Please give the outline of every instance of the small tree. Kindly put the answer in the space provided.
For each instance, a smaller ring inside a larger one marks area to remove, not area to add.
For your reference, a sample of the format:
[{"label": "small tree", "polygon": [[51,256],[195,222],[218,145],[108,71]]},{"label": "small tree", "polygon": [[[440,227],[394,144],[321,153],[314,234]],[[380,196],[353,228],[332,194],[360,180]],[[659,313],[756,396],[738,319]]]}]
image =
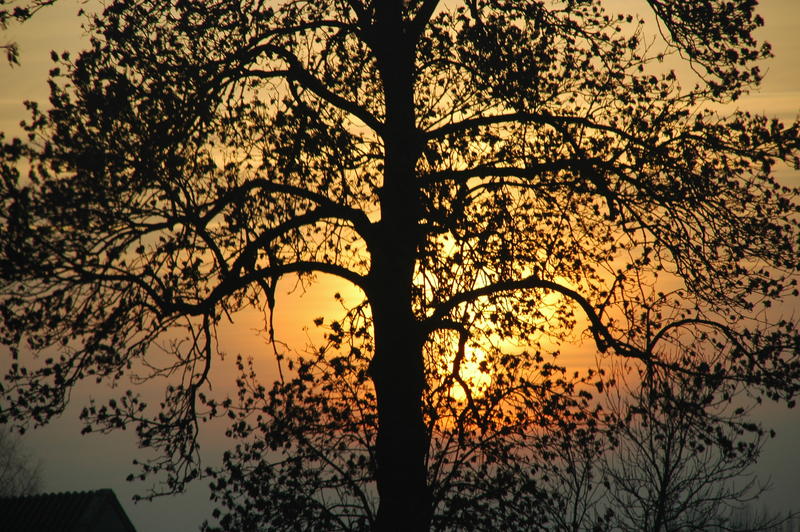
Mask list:
[{"label": "small tree", "polygon": [[[688,374],[674,371],[669,365],[660,367],[644,364],[621,372],[627,385],[609,395],[611,407],[621,421],[616,432],[617,447],[603,457],[601,470],[609,486],[607,502],[614,511],[614,530],[649,532],[726,530],[738,509],[763,495],[765,487],[758,484],[751,471],[758,458],[765,436],[763,429],[747,417],[753,399],[747,397],[741,384],[720,378],[732,360],[730,350],[735,348],[729,337],[712,326],[702,335],[688,335],[676,326],[660,339],[672,347],[662,360],[672,359],[676,368],[678,361],[689,357],[703,361],[715,370],[709,374]],[[768,528],[778,521],[765,518],[752,528]]]},{"label": "small tree", "polygon": [[[770,52],[751,35],[761,23],[754,2],[647,0],[666,39],[661,49],[647,41],[635,16],[605,13],[602,1],[438,0],[217,1],[111,1],[87,23],[91,45],[76,58],[54,55],[50,111],[32,105],[28,141],[13,140],[3,145],[0,221],[0,340],[11,348],[12,363],[3,388],[3,418],[42,423],[64,410],[71,388],[86,378],[116,382],[134,369],[139,376],[173,375],[160,406],[150,409],[133,393],[83,411],[86,430],[108,430],[134,423],[142,444],[159,449],[162,459],[146,467],[167,471],[170,491],[201,475],[195,450],[199,421],[218,412],[206,393],[216,354],[216,325],[244,308],[274,311],[276,285],[285,278],[309,284],[320,275],[338,276],[364,292],[374,343],[368,367],[377,419],[373,472],[379,501],[375,529],[427,530],[436,508],[426,459],[436,441],[426,424],[426,395],[435,385],[443,359],[456,383],[467,346],[482,346],[491,362],[509,356],[530,360],[541,372],[529,375],[534,401],[562,409],[560,390],[570,385],[548,370],[557,343],[586,332],[599,353],[750,386],[753,392],[791,402],[800,384],[796,325],[761,312],[794,289],[799,251],[796,192],[774,181],[775,162],[797,163],[798,126],[740,112],[720,116],[708,104],[733,102],[761,80],[757,62]],[[731,362],[720,372],[699,359],[664,360],[660,338],[678,324],[691,335],[713,326],[732,339]],[[25,18],[50,0],[37,0],[0,12],[0,21]],[[665,53],[683,57],[697,74],[684,78],[662,66]],[[652,283],[681,286],[667,295],[645,289]],[[176,339],[166,344],[167,363],[152,349],[160,339]]]},{"label": "small tree", "polygon": [[40,465],[27,456],[21,447],[19,439],[0,426],[0,497],[14,497],[34,494],[39,491],[41,482]]},{"label": "small tree", "polygon": [[717,531],[746,532],[796,532],[800,527],[798,527],[798,512],[787,511],[784,516],[780,513],[772,513],[762,506],[759,508],[752,504],[740,506],[731,512],[726,521],[726,525],[711,530]]}]

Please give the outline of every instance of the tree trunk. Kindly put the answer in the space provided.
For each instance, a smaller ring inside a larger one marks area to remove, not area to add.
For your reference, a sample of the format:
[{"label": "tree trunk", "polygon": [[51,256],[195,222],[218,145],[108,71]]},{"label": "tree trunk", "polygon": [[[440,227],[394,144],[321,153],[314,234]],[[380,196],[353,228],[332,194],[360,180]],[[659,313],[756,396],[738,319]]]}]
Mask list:
[{"label": "tree trunk", "polygon": [[[393,531],[422,532],[429,530],[431,511],[430,493],[427,485],[425,459],[428,448],[428,437],[422,414],[422,393],[425,386],[424,365],[422,349],[425,339],[413,311],[413,280],[417,246],[415,205],[417,196],[413,191],[413,171],[408,164],[415,159],[403,149],[395,150],[387,146],[387,175],[387,181],[381,201],[382,215],[376,243],[371,251],[371,268],[368,295],[372,309],[375,344],[375,353],[370,365],[370,374],[376,390],[379,426],[376,445],[377,483],[380,500],[376,530],[382,532]],[[405,172],[407,179],[399,178]]]},{"label": "tree trunk", "polygon": [[414,110],[414,75],[415,45],[406,34],[402,16],[403,0],[388,0],[376,3],[373,46],[382,80],[385,101],[384,142],[384,180],[380,195],[381,220],[378,224],[376,237],[370,246],[371,264],[368,295],[372,310],[375,339],[375,354],[370,366],[370,374],[376,390],[379,425],[376,446],[377,468],[376,480],[380,499],[376,527],[378,531],[422,532],[429,530],[432,511],[425,460],[429,442],[422,412],[422,394],[425,384],[422,348],[425,340],[413,310],[412,291],[419,236],[418,231],[420,200],[415,171],[421,148]]},{"label": "tree trunk", "polygon": [[370,371],[376,390],[379,424],[376,446],[377,468],[376,478],[380,500],[377,518],[376,530],[381,532],[394,531],[422,532],[429,530],[431,514],[431,499],[426,477],[425,458],[429,442],[422,416],[422,394],[423,380],[421,344],[414,324],[407,321],[393,321],[395,312],[389,312],[380,319],[375,320],[376,353]]},{"label": "tree trunk", "polygon": [[432,509],[430,493],[427,485],[425,459],[429,443],[422,412],[422,395],[425,385],[424,365],[422,349],[425,337],[413,311],[413,280],[417,248],[417,196],[413,182],[413,166],[416,156],[408,151],[408,144],[393,148],[387,145],[387,176],[381,200],[382,215],[376,242],[371,250],[371,265],[368,295],[371,304],[375,339],[375,353],[370,365],[370,374],[376,390],[379,426],[376,445],[377,465],[377,482],[380,499],[376,530],[383,532],[388,531],[420,532],[429,530]]}]

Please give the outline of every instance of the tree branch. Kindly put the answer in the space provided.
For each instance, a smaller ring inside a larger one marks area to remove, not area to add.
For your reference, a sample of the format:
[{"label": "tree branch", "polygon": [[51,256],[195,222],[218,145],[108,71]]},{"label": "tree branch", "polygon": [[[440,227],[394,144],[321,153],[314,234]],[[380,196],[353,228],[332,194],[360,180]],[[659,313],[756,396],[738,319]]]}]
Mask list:
[{"label": "tree branch", "polygon": [[500,167],[488,165],[482,165],[464,170],[445,170],[428,173],[420,179],[422,186],[438,183],[449,180],[458,180],[465,181],[472,178],[507,177],[516,177],[524,179],[530,179],[547,172],[556,172],[569,169],[584,170],[589,166],[605,164],[600,158],[577,158],[563,160],[529,164],[524,167],[509,166],[505,167]]},{"label": "tree branch", "polygon": [[468,130],[480,127],[508,123],[520,124],[531,123],[549,125],[562,125],[566,124],[579,125],[591,129],[612,133],[638,145],[647,145],[640,139],[635,137],[616,127],[596,123],[586,118],[577,116],[556,116],[546,113],[515,112],[511,113],[488,116],[479,116],[448,124],[427,132],[424,135],[426,140],[435,140],[449,135],[463,133]]},{"label": "tree branch", "polygon": [[285,275],[309,273],[325,273],[339,277],[366,291],[367,281],[365,277],[339,265],[315,261],[298,261],[293,263],[276,265],[253,271],[239,277],[230,277],[222,281],[211,293],[205,301],[197,305],[185,305],[176,308],[182,308],[191,313],[196,313],[210,305],[215,304],[220,300],[236,291],[261,280],[271,279],[276,280]]},{"label": "tree branch", "polygon": [[[278,71],[280,76],[285,76],[289,79],[296,81],[304,88],[310,91],[330,104],[356,117],[381,136],[384,128],[383,124],[368,111],[359,105],[333,92],[322,82],[306,69],[296,55],[283,48],[270,44],[263,44],[253,48],[249,52],[251,63],[259,53],[268,53],[276,55],[288,63],[289,67],[287,71]],[[275,72],[245,69],[246,74],[258,77],[276,77]]]},{"label": "tree branch", "polygon": [[421,5],[413,19],[410,27],[412,40],[416,42],[432,16],[439,3],[439,0],[423,0]]},{"label": "tree branch", "polygon": [[223,196],[211,203],[211,207],[201,218],[205,224],[221,212],[228,205],[244,197],[246,193],[256,189],[290,195],[311,201],[315,203],[325,210],[326,216],[339,218],[351,223],[360,236],[366,240],[371,234],[372,223],[362,210],[337,203],[326,196],[311,190],[287,184],[275,182],[265,178],[255,178],[227,191]]},{"label": "tree branch", "polygon": [[590,328],[599,351],[604,352],[610,347],[622,355],[631,357],[640,358],[646,357],[646,353],[628,344],[613,337],[608,329],[602,322],[598,314],[590,303],[585,298],[575,291],[552,281],[546,280],[533,276],[518,280],[500,281],[478,288],[457,294],[448,300],[436,306],[432,315],[424,321],[429,324],[427,328],[432,329],[437,328],[435,324],[442,321],[449,312],[462,303],[472,302],[480,298],[520,290],[541,289],[550,290],[561,294],[576,302],[582,309],[591,323]]},{"label": "tree branch", "polygon": [[670,323],[661,328],[649,341],[646,351],[649,353],[653,351],[657,342],[671,329],[677,328],[686,325],[706,325],[719,330],[731,341],[738,347],[742,347],[739,339],[729,327],[721,323],[711,320],[699,318],[687,318]]},{"label": "tree branch", "polygon": [[245,266],[253,261],[258,251],[282,235],[294,229],[298,229],[305,225],[309,225],[330,217],[337,218],[328,207],[324,206],[293,217],[278,225],[263,232],[254,240],[248,243],[231,266],[231,270],[235,272],[242,270]]}]

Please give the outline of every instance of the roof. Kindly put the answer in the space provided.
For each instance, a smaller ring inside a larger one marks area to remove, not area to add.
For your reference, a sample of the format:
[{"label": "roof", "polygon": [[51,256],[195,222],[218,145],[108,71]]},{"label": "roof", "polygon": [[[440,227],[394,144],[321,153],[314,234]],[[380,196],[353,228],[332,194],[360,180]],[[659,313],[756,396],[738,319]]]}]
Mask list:
[{"label": "roof", "polygon": [[18,532],[50,531],[57,532],[136,532],[115,495],[111,489],[101,489],[94,491],[45,494],[17,497],[0,497],[0,529]]}]

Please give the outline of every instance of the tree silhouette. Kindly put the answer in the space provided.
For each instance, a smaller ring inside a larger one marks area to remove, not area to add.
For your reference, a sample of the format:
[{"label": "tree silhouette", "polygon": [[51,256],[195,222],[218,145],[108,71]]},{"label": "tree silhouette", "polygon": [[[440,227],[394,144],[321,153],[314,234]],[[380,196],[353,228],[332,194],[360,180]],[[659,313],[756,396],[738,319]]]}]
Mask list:
[{"label": "tree silhouette", "polygon": [[[614,531],[728,530],[731,519],[738,510],[765,493],[767,487],[759,483],[750,470],[757,460],[766,436],[765,431],[748,416],[747,399],[741,398],[742,390],[738,383],[715,378],[700,378],[649,365],[627,373],[635,381],[620,391],[612,407],[624,421],[619,426],[617,447],[605,456],[598,466],[609,484],[609,504],[614,510]],[[723,367],[733,359],[728,356],[726,337],[710,329],[704,337],[691,339],[693,345],[687,345],[685,336],[672,356],[690,356],[705,360],[710,366]],[[766,530],[781,520],[764,516],[760,521],[753,520],[751,530]]]},{"label": "tree silhouette", "polygon": [[[460,365],[475,348],[487,353],[482,368],[505,368],[514,357],[536,367],[518,388],[547,417],[588,395],[550,366],[559,342],[585,335],[602,357],[623,357],[697,378],[743,383],[755,394],[791,402],[800,382],[797,328],[769,308],[795,287],[798,255],[797,192],[780,185],[771,174],[776,161],[797,165],[798,127],[746,113],[718,114],[711,104],[731,102],[760,82],[758,62],[770,52],[750,35],[761,23],[752,2],[648,0],[664,42],[647,38],[635,16],[607,14],[598,1],[356,0],[251,2],[148,0],[110,3],[89,21],[90,47],[75,58],[54,55],[49,111],[30,106],[29,139],[3,144],[0,336],[13,358],[4,386],[3,418],[41,424],[64,410],[71,388],[86,378],[114,382],[126,375],[172,377],[162,402],[152,408],[133,392],[83,411],[87,430],[108,430],[134,423],[142,445],[158,448],[162,457],[144,468],[168,471],[171,490],[198,476],[196,437],[200,421],[221,411],[207,391],[217,346],[216,325],[248,307],[274,312],[276,284],[286,278],[309,284],[321,275],[340,277],[364,292],[373,341],[365,374],[374,390],[375,441],[371,464],[379,503],[373,522],[378,530],[427,530],[433,519],[435,498],[425,461],[437,441],[426,424],[426,395],[443,383],[464,381]],[[730,363],[714,367],[695,357],[665,358],[663,344],[672,331],[703,335],[709,326],[728,338]],[[463,408],[479,427],[489,416],[466,386]],[[3,12],[0,21],[25,20],[44,0]],[[685,76],[664,67],[664,55],[681,56],[691,68]],[[586,378],[602,389],[605,376],[599,371]],[[503,377],[493,373],[485,397]]]},{"label": "tree silhouette", "polygon": [[[227,434],[237,445],[224,456],[222,467],[208,469],[212,481],[212,497],[221,506],[213,514],[219,521],[219,530],[370,530],[376,526],[378,495],[370,481],[374,476],[378,416],[367,372],[372,341],[367,316],[356,311],[329,325],[328,341],[322,348],[294,359],[291,379],[275,382],[270,388],[260,385],[252,361],[238,360],[240,374],[237,397],[219,406],[232,421]],[[490,371],[495,377],[490,387],[475,394],[467,404],[450,388],[455,382],[451,370],[439,371],[434,360],[426,366],[427,382],[432,383],[423,398],[423,417],[431,444],[426,457],[427,480],[432,493],[430,530],[495,530],[499,527],[530,530],[552,530],[562,498],[546,479],[559,470],[550,466],[568,438],[598,439],[609,421],[580,390],[587,379],[569,379],[565,369],[537,361],[535,357],[506,355],[494,359]],[[540,377],[544,373],[561,376],[551,380]],[[587,445],[581,441],[571,442],[574,447]]]},{"label": "tree silhouette", "polygon": [[40,466],[26,454],[21,447],[18,439],[3,427],[0,431],[0,497],[12,497],[35,494],[39,489],[41,482]]},{"label": "tree silhouette", "polygon": [[[427,458],[428,482],[433,494],[432,531],[511,529],[565,531],[769,530],[785,521],[778,516],[749,516],[745,527],[742,511],[766,492],[749,469],[757,460],[766,433],[749,418],[741,384],[679,373],[668,368],[642,365],[613,371],[623,379],[591,398],[576,391],[590,383],[585,379],[544,395],[529,375],[558,372],[566,383],[565,368],[535,366],[529,356],[498,358],[490,373],[498,376],[487,390],[475,395],[468,408],[458,404],[446,386],[433,386],[424,397],[424,417],[432,442]],[[329,343],[297,360],[296,377],[267,388],[261,385],[251,364],[239,359],[238,397],[224,407],[232,423],[227,435],[238,445],[225,456],[223,467],[211,470],[213,498],[223,507],[214,512],[221,526],[210,530],[369,530],[375,525],[376,493],[370,487],[378,422],[366,374],[372,347],[364,314],[356,312],[329,326]],[[672,332],[672,354],[705,360],[709,365],[729,364],[728,343],[711,327],[704,336],[688,338]],[[432,373],[428,364],[428,382],[439,383],[444,375]]]}]

